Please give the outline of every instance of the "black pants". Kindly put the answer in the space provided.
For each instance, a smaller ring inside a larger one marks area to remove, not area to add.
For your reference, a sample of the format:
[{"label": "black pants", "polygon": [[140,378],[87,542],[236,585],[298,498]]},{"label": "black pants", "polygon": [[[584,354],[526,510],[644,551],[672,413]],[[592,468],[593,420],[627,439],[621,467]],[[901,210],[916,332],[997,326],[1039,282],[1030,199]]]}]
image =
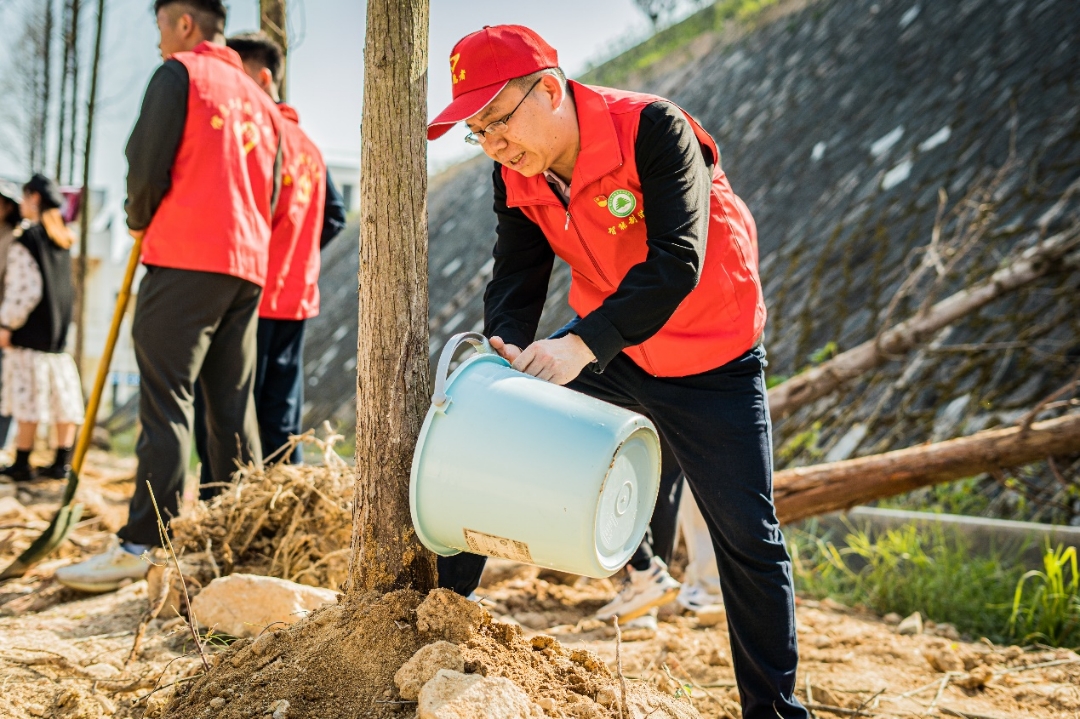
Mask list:
[{"label": "black pants", "polygon": [[[285,459],[296,465],[303,460],[302,448],[298,446],[290,455],[284,456],[274,453],[288,442],[290,436],[301,432],[303,398],[303,358],[305,321],[259,318],[257,328],[257,345],[254,396],[261,443],[265,454],[275,461]],[[203,463],[200,481],[203,486],[213,483],[208,462],[205,405],[201,392],[195,394],[195,421],[194,430],[196,450]],[[200,498],[207,499],[221,491],[221,487],[210,486],[200,489]]]},{"label": "black pants", "polygon": [[121,539],[139,544],[160,545],[160,536],[147,482],[149,482],[165,523],[176,516],[190,454],[196,378],[201,377],[209,428],[208,461],[214,481],[227,481],[237,460],[261,462],[262,454],[252,392],[255,378],[256,314],[262,290],[253,283],[223,274],[149,266],[140,286],[132,331],[136,358],[140,373],[139,417],[142,429],[135,449],[138,461],[134,494],[127,523],[118,533]]},{"label": "black pants", "polygon": [[[12,416],[0,415],[0,449],[6,446],[6,442],[12,422]],[[3,351],[0,349],[0,376],[2,376],[2,367]],[[0,280],[2,280],[2,276],[0,276]]]},{"label": "black pants", "polygon": [[[791,565],[772,503],[772,439],[764,377],[764,349],[757,348],[714,370],[683,378],[653,378],[621,353],[600,375],[586,371],[567,386],[597,398],[650,416],[684,474],[708,524],[714,546],[727,615],[734,667],[745,719],[806,718],[807,712],[794,696],[798,656],[796,639]],[[484,558],[463,554],[439,559],[440,585],[465,594],[477,586]]]}]

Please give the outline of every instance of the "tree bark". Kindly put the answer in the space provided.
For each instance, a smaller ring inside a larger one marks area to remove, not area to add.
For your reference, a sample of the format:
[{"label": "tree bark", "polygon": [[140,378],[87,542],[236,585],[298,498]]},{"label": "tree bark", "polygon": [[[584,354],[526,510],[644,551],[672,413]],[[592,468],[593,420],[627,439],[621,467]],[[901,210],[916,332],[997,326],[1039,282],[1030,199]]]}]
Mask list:
[{"label": "tree bark", "polygon": [[800,408],[830,393],[859,376],[918,345],[952,322],[983,307],[1004,294],[1028,284],[1058,268],[1067,253],[1077,246],[1077,232],[1073,230],[1050,238],[1022,253],[1019,258],[1007,263],[984,282],[968,287],[930,307],[928,311],[896,325],[875,338],[851,349],[818,366],[797,375],[770,389],[768,395],[771,416],[775,420],[789,415]]},{"label": "tree bark", "polygon": [[959,479],[998,469],[1024,465],[1050,456],[1080,452],[1080,413],[1032,424],[1026,431],[1022,427],[988,430],[966,437],[850,460],[780,471],[774,477],[774,499],[780,521],[786,523],[904,493],[921,487]]},{"label": "tree bark", "polygon": [[287,98],[286,91],[288,42],[286,0],[259,0],[260,8],[260,27],[264,32],[280,45],[283,53],[283,64],[280,82],[278,87],[280,99],[284,102]]},{"label": "tree bark", "polygon": [[361,217],[356,458],[357,472],[349,595],[408,587],[425,592],[436,586],[435,557],[422,546],[412,528],[408,491],[412,452],[429,403],[428,358],[426,115],[429,0],[368,0],[365,54],[360,200]]}]

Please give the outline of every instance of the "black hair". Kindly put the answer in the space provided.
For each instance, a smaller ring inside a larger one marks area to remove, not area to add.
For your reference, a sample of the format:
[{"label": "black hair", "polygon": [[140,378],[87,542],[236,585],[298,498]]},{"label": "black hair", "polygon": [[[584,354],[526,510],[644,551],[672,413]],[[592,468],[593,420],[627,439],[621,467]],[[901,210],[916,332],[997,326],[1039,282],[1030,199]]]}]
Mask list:
[{"label": "black hair", "polygon": [[562,86],[565,88],[566,82],[566,76],[563,70],[557,66],[542,69],[521,77],[515,78],[509,81],[509,85],[517,87],[523,91],[528,91],[532,85],[545,75],[551,75],[557,78]]},{"label": "black hair", "polygon": [[227,39],[227,46],[237,52],[243,61],[256,63],[269,70],[275,83],[280,83],[282,73],[284,69],[284,54],[279,44],[262,31],[234,35]]},{"label": "black hair", "polygon": [[7,196],[0,195],[0,203],[7,203],[8,207],[7,212],[0,215],[0,223],[4,223],[13,228],[18,226],[22,220],[19,204]]},{"label": "black hair", "polygon": [[182,5],[189,12],[205,38],[210,39],[219,34],[223,34],[227,16],[227,8],[222,0],[154,0],[153,11],[155,15],[163,8],[173,5]]},{"label": "black hair", "polygon": [[23,187],[24,194],[33,193],[39,194],[41,198],[40,205],[40,210],[43,212],[49,209],[60,208],[63,204],[64,200],[63,196],[55,182],[41,173],[35,173],[31,178]]}]

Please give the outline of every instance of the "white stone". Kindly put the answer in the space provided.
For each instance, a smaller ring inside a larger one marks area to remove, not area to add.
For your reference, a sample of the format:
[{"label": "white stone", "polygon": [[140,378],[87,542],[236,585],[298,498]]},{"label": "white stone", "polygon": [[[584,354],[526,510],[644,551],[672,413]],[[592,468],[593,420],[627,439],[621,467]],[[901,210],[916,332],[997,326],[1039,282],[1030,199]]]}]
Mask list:
[{"label": "white stone", "polygon": [[917,18],[920,13],[921,9],[920,5],[915,5],[908,9],[901,18],[899,25],[901,30],[905,29]]},{"label": "white stone", "polygon": [[274,624],[292,624],[323,605],[337,603],[337,593],[328,589],[312,587],[276,578],[245,574],[234,574],[213,580],[192,600],[192,609],[200,624],[237,637],[252,637],[258,635],[264,628]]},{"label": "white stone", "polygon": [[923,621],[920,613],[917,611],[902,620],[897,627],[897,633],[901,635],[917,635],[922,633],[923,629]]},{"label": "white stone", "polygon": [[482,677],[443,669],[420,690],[418,705],[418,719],[539,719],[544,716],[543,710],[529,699],[523,690],[510,680],[502,677]]},{"label": "white stone", "polygon": [[881,186],[883,191],[887,191],[898,185],[909,178],[913,165],[911,158],[906,158],[887,172],[883,177]]},{"label": "white stone", "polygon": [[936,148],[948,141],[951,136],[951,127],[946,125],[918,145],[919,151],[926,152]]},{"label": "white stone", "polygon": [[828,452],[824,460],[826,462],[832,462],[845,460],[849,458],[866,436],[869,428],[863,423],[855,423]]},{"label": "white stone", "polygon": [[394,681],[402,698],[406,700],[416,700],[422,687],[433,678],[440,670],[445,669],[460,673],[464,672],[464,658],[458,645],[441,640],[420,648],[395,674]]},{"label": "white stone", "polygon": [[902,137],[904,133],[904,126],[899,126],[880,138],[871,145],[870,150],[872,156],[876,158],[881,156],[893,147]]},{"label": "white stone", "polygon": [[814,146],[811,153],[811,160],[815,162],[821,160],[824,156],[826,148],[826,143],[822,142],[817,142]]}]

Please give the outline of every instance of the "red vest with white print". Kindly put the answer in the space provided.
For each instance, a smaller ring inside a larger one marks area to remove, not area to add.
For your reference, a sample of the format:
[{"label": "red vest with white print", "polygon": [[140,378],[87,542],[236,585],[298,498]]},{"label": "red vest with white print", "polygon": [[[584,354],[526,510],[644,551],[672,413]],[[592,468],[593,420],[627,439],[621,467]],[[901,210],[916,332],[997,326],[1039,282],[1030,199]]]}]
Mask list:
[{"label": "red vest with white print", "polygon": [[225,47],[204,41],[190,52],[175,53],[171,58],[183,63],[190,77],[186,123],[171,171],[171,185],[146,230],[141,251],[144,264],[226,274],[263,286],[266,278],[275,164],[281,118],[272,100],[245,73],[238,53]]},{"label": "red vest with white print", "polygon": [[[646,259],[648,208],[643,199],[635,158],[635,145],[642,109],[664,98],[572,83],[580,131],[580,149],[571,183],[571,197],[566,209],[553,193],[542,174],[528,178],[503,166],[502,173],[507,187],[507,206],[517,207],[540,226],[556,254],[568,263],[573,271],[568,303],[582,318],[596,309],[614,292],[631,267]],[[654,376],[669,377],[687,376],[713,369],[746,353],[760,338],[767,318],[758,272],[756,225],[744,203],[734,194],[720,165],[716,143],[691,116],[684,112],[702,146],[709,148],[716,160],[710,196],[710,221],[705,255],[699,282],[666,323],[651,339],[623,351],[640,367]]]},{"label": "red vest with white print", "polygon": [[321,153],[299,126],[298,114],[291,106],[281,103],[278,108],[284,120],[282,128],[282,170],[281,187],[272,223],[267,278],[258,314],[264,319],[301,320],[317,316],[319,309],[320,238],[323,222],[326,188],[326,169]]}]

